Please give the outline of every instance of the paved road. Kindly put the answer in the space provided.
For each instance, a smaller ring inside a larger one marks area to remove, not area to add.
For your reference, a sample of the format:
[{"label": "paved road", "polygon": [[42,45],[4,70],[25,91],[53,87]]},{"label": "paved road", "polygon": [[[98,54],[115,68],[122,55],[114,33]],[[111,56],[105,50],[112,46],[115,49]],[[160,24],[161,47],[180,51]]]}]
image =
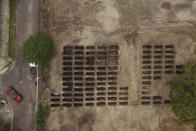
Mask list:
[{"label": "paved road", "polygon": [[[12,70],[6,74],[0,76],[0,91],[3,91],[4,93],[3,95],[0,95],[0,97],[6,99],[11,103],[14,113],[14,119],[13,125],[14,131],[34,131],[35,129],[35,102],[36,98],[35,96],[36,88],[35,84],[31,79],[31,77],[28,64],[24,62],[22,58],[20,57],[20,53],[22,45],[22,42],[30,35],[38,32],[38,28],[39,8],[39,0],[19,0],[17,1],[16,22],[16,33],[15,50],[16,54],[15,58],[15,62],[14,66]],[[10,85],[14,86],[19,93],[23,96],[23,100],[22,102],[18,104],[14,103],[11,99],[9,99],[5,93],[5,90]]]}]

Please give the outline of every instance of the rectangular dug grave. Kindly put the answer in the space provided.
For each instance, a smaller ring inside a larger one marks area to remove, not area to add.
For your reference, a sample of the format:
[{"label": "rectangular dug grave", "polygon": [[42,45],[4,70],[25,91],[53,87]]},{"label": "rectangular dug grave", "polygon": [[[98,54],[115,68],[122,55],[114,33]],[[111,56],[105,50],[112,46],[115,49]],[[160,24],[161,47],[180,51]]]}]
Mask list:
[{"label": "rectangular dug grave", "polygon": [[51,99],[52,107],[60,107],[58,106],[67,107],[98,106],[114,106],[118,105],[123,106],[128,105],[128,87],[118,87],[118,67],[119,49],[118,45],[111,45],[109,46],[64,46],[62,56],[62,94],[57,98]]},{"label": "rectangular dug grave", "polygon": [[170,101],[168,100],[162,100],[164,99],[160,96],[152,96],[151,91],[152,93],[152,86],[155,81],[159,81],[162,80],[165,75],[180,74],[183,67],[180,65],[175,65],[175,54],[176,56],[175,46],[171,44],[147,44],[142,46],[142,51],[141,70],[142,68],[141,77],[141,96],[140,100],[142,105],[148,105],[153,104],[157,105],[164,104],[170,104]]}]

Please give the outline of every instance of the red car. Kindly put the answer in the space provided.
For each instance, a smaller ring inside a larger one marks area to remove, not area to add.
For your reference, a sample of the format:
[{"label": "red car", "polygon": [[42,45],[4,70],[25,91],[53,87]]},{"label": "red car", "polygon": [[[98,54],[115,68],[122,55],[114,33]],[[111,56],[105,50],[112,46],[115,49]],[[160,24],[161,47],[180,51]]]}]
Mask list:
[{"label": "red car", "polygon": [[8,87],[6,90],[6,92],[10,98],[11,97],[16,103],[19,103],[22,99],[22,98],[16,91],[13,87]]}]

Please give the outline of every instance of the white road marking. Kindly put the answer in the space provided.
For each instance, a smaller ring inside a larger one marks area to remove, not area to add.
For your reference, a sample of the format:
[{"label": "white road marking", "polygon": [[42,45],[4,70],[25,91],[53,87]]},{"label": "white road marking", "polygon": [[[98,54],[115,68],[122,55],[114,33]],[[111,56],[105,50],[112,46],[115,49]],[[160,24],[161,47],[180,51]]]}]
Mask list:
[{"label": "white road marking", "polygon": [[27,74],[27,78],[30,80],[32,80],[32,77],[28,75]]}]

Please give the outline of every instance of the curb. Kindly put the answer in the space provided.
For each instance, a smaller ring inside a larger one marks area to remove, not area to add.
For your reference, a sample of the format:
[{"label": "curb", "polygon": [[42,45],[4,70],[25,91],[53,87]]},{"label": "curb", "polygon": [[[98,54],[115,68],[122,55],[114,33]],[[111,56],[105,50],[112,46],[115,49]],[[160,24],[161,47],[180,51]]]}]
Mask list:
[{"label": "curb", "polygon": [[[0,71],[0,76],[3,75],[7,74],[9,72],[14,68],[15,64],[15,61],[16,60],[12,61],[12,65],[10,69],[9,70],[5,69],[3,69],[3,71]],[[5,70],[6,71],[4,71],[4,70]]]},{"label": "curb", "polygon": [[11,131],[13,131],[14,127],[13,129],[13,121],[14,123],[13,119],[14,113],[12,106],[7,102],[10,107],[12,116],[11,117],[11,126],[10,124],[11,128]]}]

